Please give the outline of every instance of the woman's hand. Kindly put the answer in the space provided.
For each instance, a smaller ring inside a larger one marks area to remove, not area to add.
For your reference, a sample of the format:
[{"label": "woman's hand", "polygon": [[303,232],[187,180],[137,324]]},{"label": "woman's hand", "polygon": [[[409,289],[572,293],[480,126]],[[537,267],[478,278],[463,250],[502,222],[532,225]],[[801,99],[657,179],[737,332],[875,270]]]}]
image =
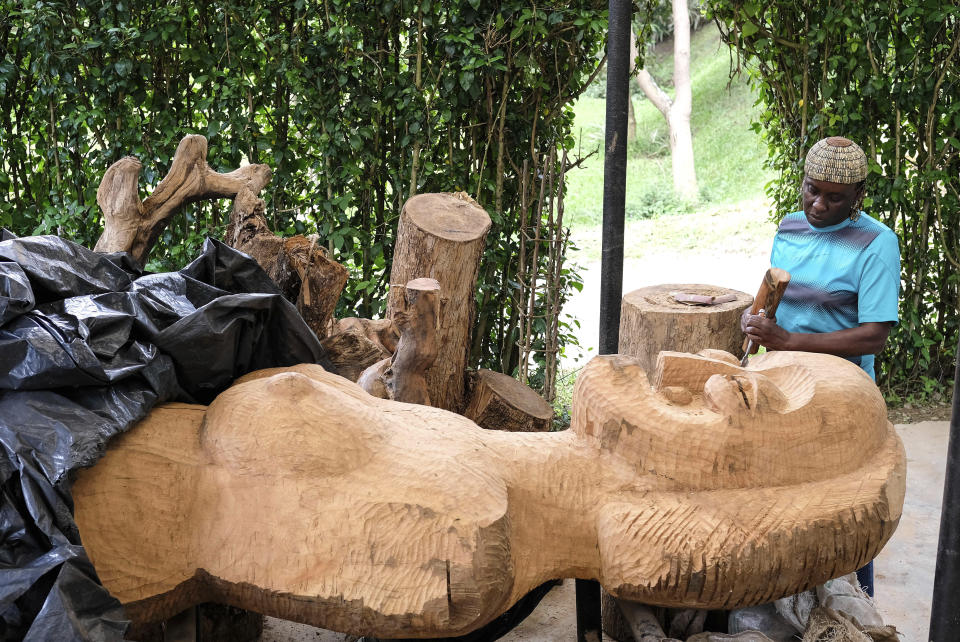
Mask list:
[{"label": "woman's hand", "polygon": [[741,328],[749,339],[753,341],[755,345],[764,347],[771,350],[791,350],[790,343],[793,334],[782,328],[773,320],[761,315],[754,315],[747,312],[741,317]]}]

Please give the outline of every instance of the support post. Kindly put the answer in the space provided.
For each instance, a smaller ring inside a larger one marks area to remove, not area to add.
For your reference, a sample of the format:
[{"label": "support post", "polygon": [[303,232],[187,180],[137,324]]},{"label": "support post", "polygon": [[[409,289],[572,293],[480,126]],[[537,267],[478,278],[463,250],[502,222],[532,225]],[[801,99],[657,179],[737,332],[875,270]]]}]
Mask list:
[{"label": "support post", "polygon": [[960,625],[960,342],[958,342],[957,363],[955,372],[952,410],[940,526],[929,635],[929,642],[946,642],[956,639],[956,633]]},{"label": "support post", "polygon": [[618,352],[618,340],[622,291],[623,270],[624,214],[625,205],[627,108],[631,21],[631,6],[629,0],[609,0],[609,10],[605,142],[605,156],[603,200],[602,250],[599,354],[610,354]]},{"label": "support post", "polygon": [[[618,352],[618,346],[622,287],[628,100],[628,83],[630,64],[631,0],[609,0],[609,14],[607,52],[607,72],[602,244],[599,354],[610,354]],[[602,641],[600,585],[597,581],[576,580],[577,617],[577,642],[598,642]]]}]

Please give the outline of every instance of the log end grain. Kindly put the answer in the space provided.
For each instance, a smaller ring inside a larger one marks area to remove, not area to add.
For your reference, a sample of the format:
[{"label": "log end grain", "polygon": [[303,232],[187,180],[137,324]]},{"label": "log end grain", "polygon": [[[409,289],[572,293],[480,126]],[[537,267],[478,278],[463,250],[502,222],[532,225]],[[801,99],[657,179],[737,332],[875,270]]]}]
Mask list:
[{"label": "log end grain", "polygon": [[442,239],[457,242],[469,242],[483,237],[491,226],[491,220],[487,212],[468,196],[462,193],[425,193],[414,196],[405,202],[404,210],[414,224],[422,231]]},{"label": "log end grain", "polygon": [[471,392],[468,404],[463,414],[483,428],[516,432],[538,432],[549,431],[552,424],[553,414],[553,407],[533,390],[519,381],[507,375],[484,369],[480,370],[471,376]]}]

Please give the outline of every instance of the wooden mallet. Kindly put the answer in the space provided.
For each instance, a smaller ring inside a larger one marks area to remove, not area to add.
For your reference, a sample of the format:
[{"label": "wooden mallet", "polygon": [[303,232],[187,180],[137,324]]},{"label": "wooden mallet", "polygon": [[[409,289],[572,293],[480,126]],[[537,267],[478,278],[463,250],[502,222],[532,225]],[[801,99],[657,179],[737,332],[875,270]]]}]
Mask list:
[{"label": "wooden mallet", "polygon": [[[790,273],[782,269],[772,267],[766,271],[760,287],[752,305],[750,313],[754,315],[762,315],[771,319],[775,319],[775,313],[784,292],[790,280]],[[750,355],[760,349],[749,338],[745,338],[743,346],[744,355],[741,361],[741,366],[746,367]]]}]

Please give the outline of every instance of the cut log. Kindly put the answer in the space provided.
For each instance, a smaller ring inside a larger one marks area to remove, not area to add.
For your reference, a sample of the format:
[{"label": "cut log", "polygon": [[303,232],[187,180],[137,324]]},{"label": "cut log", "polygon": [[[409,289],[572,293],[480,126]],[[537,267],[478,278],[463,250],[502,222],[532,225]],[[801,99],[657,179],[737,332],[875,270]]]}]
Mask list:
[{"label": "cut log", "polygon": [[[831,355],[778,351],[756,356],[745,369],[705,356],[670,359],[670,375],[654,379],[691,390],[691,404],[677,407],[650,385],[637,360],[623,355],[596,357],[578,374],[570,430],[545,433],[508,433],[484,430],[466,418],[441,409],[373,398],[357,386],[312,364],[248,374],[207,407],[182,404],[161,405],[130,431],[115,437],[97,466],[79,471],[72,488],[78,532],[102,582],[135,622],[158,621],[198,603],[213,601],[339,631],[391,639],[454,637],[480,628],[546,580],[563,577],[596,579],[615,597],[659,606],[732,609],[792,595],[854,570],[876,556],[895,529],[902,512],[906,463],[903,445],[889,421],[881,393],[856,365]],[[748,406],[745,389],[768,390]],[[721,379],[739,386],[706,385]]]},{"label": "cut log", "polygon": [[174,155],[169,172],[149,197],[141,203],[138,193],[138,182],[141,163],[131,155],[114,163],[105,173],[97,192],[97,201],[104,215],[104,231],[94,249],[99,252],[128,251],[136,261],[144,265],[151,249],[171,218],[185,205],[200,200],[218,198],[234,198],[243,187],[256,194],[270,181],[271,171],[267,165],[248,165],[225,174],[217,173],[207,165],[207,140],[201,135],[188,135],[181,140]]},{"label": "cut log", "polygon": [[[420,194],[406,201],[400,215],[390,280],[390,284],[403,284],[418,278],[433,278],[439,282],[442,293],[438,339],[439,350],[435,364],[427,373],[429,395],[434,406],[458,412],[462,409],[466,369],[475,310],[474,296],[479,263],[483,251],[485,236],[491,225],[490,216],[465,193],[452,194]],[[391,288],[387,316],[392,319],[402,307],[401,290]]]},{"label": "cut log", "polygon": [[339,298],[348,277],[348,269],[328,258],[326,250],[315,235],[309,238],[304,236],[278,237],[270,231],[264,213],[264,201],[244,187],[236,196],[225,238],[227,244],[253,257],[279,287],[285,298],[294,303],[307,324],[320,339],[326,336]]},{"label": "cut log", "polygon": [[[696,353],[704,349],[715,349],[733,353],[739,352],[744,336],[740,328],[740,314],[752,303],[752,296],[735,290],[700,284],[667,284],[641,288],[625,295],[622,302],[618,352],[638,357],[647,373],[654,372],[657,356],[661,350]],[[735,300],[707,306],[686,305],[676,300],[675,293],[712,297],[734,294]]]},{"label": "cut log", "polygon": [[605,638],[611,638],[617,642],[636,642],[634,638],[632,630],[624,615],[619,609],[618,601],[605,590],[601,590],[601,607],[602,629]]},{"label": "cut log", "polygon": [[387,355],[391,355],[396,351],[400,336],[399,331],[392,319],[380,319],[376,320],[354,317],[348,317],[338,320],[335,324],[331,335],[342,332],[357,331],[364,335],[367,339],[380,346]]},{"label": "cut log", "polygon": [[551,429],[554,412],[552,406],[533,390],[519,381],[507,375],[484,369],[480,370],[470,376],[470,384],[469,401],[462,415],[487,429],[515,432],[545,432]]},{"label": "cut log", "polygon": [[618,600],[617,602],[620,612],[624,617],[629,625],[633,639],[637,642],[660,642],[666,636],[655,613],[652,608],[646,605],[626,600]]}]

